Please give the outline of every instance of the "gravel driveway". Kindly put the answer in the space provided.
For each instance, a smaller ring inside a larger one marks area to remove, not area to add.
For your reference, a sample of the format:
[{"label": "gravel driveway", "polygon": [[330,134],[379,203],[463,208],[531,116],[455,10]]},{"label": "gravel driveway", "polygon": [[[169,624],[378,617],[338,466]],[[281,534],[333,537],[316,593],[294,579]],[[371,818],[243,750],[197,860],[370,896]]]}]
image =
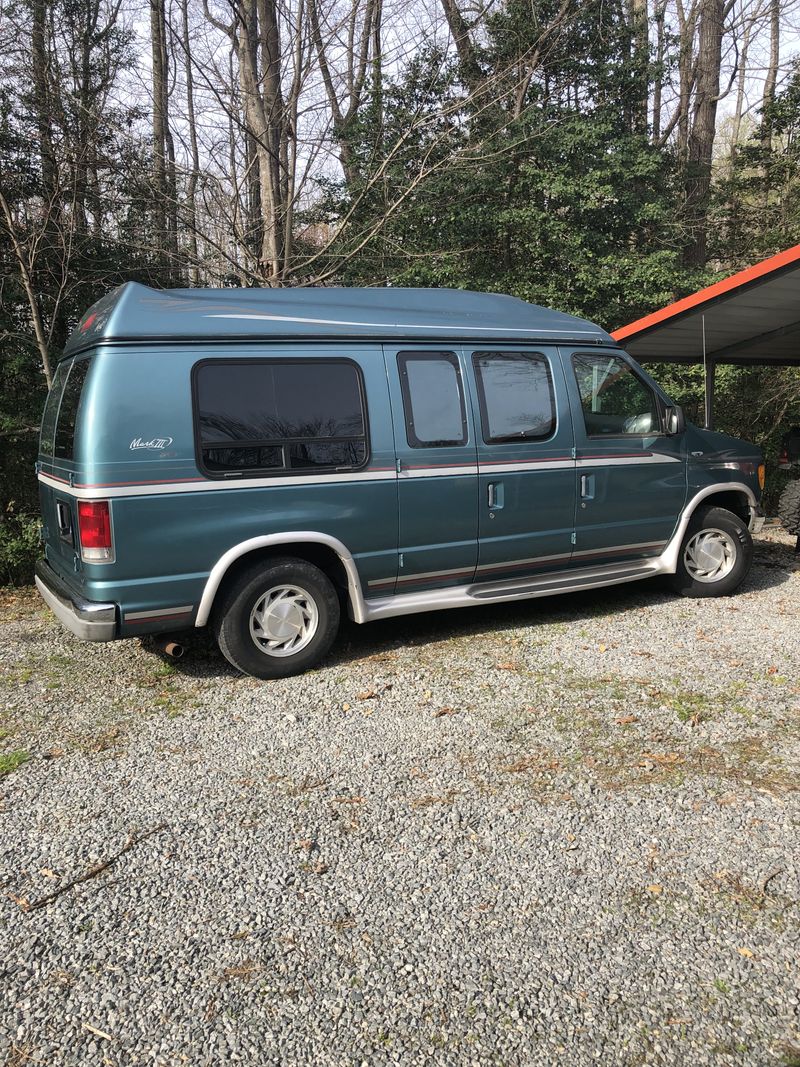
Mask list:
[{"label": "gravel driveway", "polygon": [[682,601],[651,582],[585,594],[349,627],[324,667],[301,678],[265,683],[237,676],[202,638],[177,666],[135,641],[97,647],[64,634],[31,594],[6,595],[0,608],[0,971],[0,1062],[7,1065],[406,1064],[800,1065],[800,849],[800,569],[786,537],[773,530],[757,542],[757,562],[743,593],[721,601]]}]

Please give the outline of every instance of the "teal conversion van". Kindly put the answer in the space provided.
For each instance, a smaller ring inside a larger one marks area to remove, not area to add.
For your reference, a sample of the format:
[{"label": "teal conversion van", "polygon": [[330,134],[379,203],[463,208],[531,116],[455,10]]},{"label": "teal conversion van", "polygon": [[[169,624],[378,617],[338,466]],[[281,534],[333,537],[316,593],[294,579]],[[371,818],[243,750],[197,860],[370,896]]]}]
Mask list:
[{"label": "teal conversion van", "polygon": [[301,672],[326,655],[344,610],[358,623],[403,614],[538,597],[667,574],[679,594],[705,596],[732,593],[748,573],[764,472],[760,453],[747,443],[686,424],[681,411],[608,335],[591,323],[504,296],[459,291],[383,289],[154,290],[129,282],[96,303],[77,326],[59,362],[43,416],[38,464],[45,553],[37,567],[36,586],[57,617],[80,638],[100,641],[211,626],[226,658],[243,672],[266,678]]}]

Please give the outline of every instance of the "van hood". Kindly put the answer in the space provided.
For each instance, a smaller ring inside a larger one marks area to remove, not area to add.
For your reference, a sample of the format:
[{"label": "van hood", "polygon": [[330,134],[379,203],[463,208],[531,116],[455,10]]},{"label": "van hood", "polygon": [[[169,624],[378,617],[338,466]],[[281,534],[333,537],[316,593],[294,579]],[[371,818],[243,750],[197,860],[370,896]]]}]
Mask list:
[{"label": "van hood", "polygon": [[727,460],[751,460],[759,463],[762,458],[762,451],[751,442],[720,432],[706,429],[687,423],[687,443],[690,454],[697,451],[703,452],[703,457],[694,457],[704,462]]}]

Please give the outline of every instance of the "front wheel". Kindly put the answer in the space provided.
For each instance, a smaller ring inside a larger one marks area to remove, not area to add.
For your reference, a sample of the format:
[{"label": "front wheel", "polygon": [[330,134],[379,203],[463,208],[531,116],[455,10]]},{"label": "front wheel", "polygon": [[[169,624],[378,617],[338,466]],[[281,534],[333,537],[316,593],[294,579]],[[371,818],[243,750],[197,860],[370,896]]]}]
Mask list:
[{"label": "front wheel", "polygon": [[708,507],[698,509],[692,517],[680,549],[676,573],[670,577],[672,588],[682,596],[697,598],[729,595],[739,587],[749,572],[753,551],[752,540],[748,527],[739,516],[722,508]]},{"label": "front wheel", "polygon": [[265,679],[283,677],[300,673],[315,665],[329,650],[337,634],[340,616],[339,599],[331,582],[319,568],[303,560],[291,558],[280,558],[257,564],[240,574],[227,590],[215,612],[213,625],[220,650],[229,662],[243,673]]}]

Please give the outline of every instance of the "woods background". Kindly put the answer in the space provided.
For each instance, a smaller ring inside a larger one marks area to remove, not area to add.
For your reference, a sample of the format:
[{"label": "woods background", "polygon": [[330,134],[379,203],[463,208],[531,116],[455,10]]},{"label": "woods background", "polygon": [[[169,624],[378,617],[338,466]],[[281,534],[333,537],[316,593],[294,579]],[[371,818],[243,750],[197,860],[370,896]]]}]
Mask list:
[{"label": "woods background", "polygon": [[[0,556],[0,584],[27,579],[36,550],[35,437],[54,357],[82,312],[104,292],[130,278],[155,286],[397,285],[450,286],[504,292],[590,318],[609,330],[800,239],[800,3],[771,0],[230,0],[0,0]],[[719,368],[719,427],[758,442],[773,460],[781,430],[800,419],[800,373],[794,370]],[[659,367],[654,374],[699,419],[700,369]],[[782,485],[771,469],[768,506]]]}]

